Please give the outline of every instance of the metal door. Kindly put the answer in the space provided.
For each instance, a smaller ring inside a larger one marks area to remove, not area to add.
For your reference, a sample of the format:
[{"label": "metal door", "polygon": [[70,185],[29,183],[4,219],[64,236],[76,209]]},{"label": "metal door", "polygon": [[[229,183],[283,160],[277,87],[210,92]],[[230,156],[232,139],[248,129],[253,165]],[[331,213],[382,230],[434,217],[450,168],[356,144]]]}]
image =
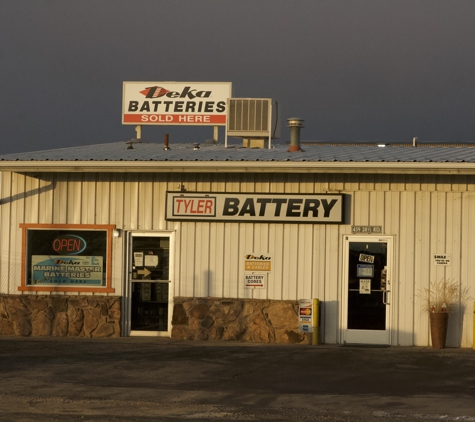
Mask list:
[{"label": "metal door", "polygon": [[171,233],[134,233],[129,234],[128,251],[128,276],[127,289],[128,315],[127,326],[129,335],[158,336],[170,337],[171,333],[172,306],[171,302],[172,292],[172,244],[173,238]]},{"label": "metal door", "polygon": [[391,237],[356,236],[345,236],[342,308],[342,343],[379,344],[390,344],[391,314],[391,302],[393,294],[392,271],[392,253],[393,241]]}]

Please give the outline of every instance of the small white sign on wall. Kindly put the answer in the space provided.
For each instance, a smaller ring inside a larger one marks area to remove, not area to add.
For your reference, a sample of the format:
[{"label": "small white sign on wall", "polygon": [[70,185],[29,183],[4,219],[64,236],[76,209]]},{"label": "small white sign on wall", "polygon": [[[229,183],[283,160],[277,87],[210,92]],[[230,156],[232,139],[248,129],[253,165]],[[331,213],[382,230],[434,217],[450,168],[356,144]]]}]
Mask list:
[{"label": "small white sign on wall", "polygon": [[305,332],[312,333],[313,331],[312,321],[313,313],[313,301],[310,299],[299,299],[299,332]]},{"label": "small white sign on wall", "polygon": [[264,289],[266,284],[267,274],[268,273],[245,273],[244,278],[245,276],[245,288],[260,289]]},{"label": "small white sign on wall", "polygon": [[451,265],[451,255],[449,254],[434,254],[434,265],[439,266],[447,266]]}]

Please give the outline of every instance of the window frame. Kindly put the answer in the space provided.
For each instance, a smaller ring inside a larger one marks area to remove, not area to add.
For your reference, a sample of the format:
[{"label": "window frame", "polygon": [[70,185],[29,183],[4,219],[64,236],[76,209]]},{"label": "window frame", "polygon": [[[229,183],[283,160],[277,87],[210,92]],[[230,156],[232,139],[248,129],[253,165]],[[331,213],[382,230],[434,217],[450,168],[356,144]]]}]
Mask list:
[{"label": "window frame", "polygon": [[[19,291],[26,292],[69,292],[108,293],[115,293],[115,289],[111,287],[112,271],[112,248],[113,230],[117,227],[114,225],[78,224],[37,224],[21,223],[20,227],[22,230],[22,251],[21,284],[18,288]],[[44,285],[40,286],[36,285],[29,285],[27,282],[28,266],[31,261],[27,255],[28,251],[27,239],[28,237],[28,230],[49,230],[65,230],[63,231],[86,230],[107,231],[106,248],[106,261],[105,265],[106,275],[106,285],[99,287],[88,287],[64,286]]]}]

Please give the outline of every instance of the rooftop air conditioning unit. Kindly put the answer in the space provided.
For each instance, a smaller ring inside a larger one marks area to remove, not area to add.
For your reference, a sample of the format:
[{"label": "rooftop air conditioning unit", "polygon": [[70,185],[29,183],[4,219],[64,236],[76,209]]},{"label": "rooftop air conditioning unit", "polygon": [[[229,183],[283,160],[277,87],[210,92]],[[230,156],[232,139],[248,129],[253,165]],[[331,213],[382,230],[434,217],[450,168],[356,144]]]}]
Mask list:
[{"label": "rooftop air conditioning unit", "polygon": [[278,102],[272,99],[264,98],[229,98],[227,106],[228,114],[226,129],[225,144],[227,148],[227,136],[243,138],[243,146],[253,148],[264,148],[267,140],[269,150],[272,146],[272,139],[276,139],[280,138],[280,117],[279,113]]}]

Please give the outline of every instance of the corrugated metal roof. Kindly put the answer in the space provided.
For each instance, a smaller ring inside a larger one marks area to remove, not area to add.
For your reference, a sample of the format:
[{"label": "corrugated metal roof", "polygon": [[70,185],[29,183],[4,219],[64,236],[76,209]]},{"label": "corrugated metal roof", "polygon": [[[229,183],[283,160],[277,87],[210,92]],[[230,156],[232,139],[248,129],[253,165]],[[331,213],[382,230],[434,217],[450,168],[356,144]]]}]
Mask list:
[{"label": "corrugated metal roof", "polygon": [[128,149],[128,143],[122,142],[101,144],[23,153],[11,154],[0,156],[0,162],[25,161],[37,162],[42,161],[121,161],[126,162],[149,161],[188,162],[195,161],[238,161],[293,162],[380,162],[432,163],[475,163],[475,148],[456,147],[408,148],[348,145],[350,146],[334,145],[303,146],[304,152],[287,153],[288,145],[278,145],[272,149],[255,149],[236,147],[226,148],[221,144],[201,144],[199,150],[194,150],[193,144],[172,144],[170,151],[163,150],[163,143],[132,143],[132,149]]}]

